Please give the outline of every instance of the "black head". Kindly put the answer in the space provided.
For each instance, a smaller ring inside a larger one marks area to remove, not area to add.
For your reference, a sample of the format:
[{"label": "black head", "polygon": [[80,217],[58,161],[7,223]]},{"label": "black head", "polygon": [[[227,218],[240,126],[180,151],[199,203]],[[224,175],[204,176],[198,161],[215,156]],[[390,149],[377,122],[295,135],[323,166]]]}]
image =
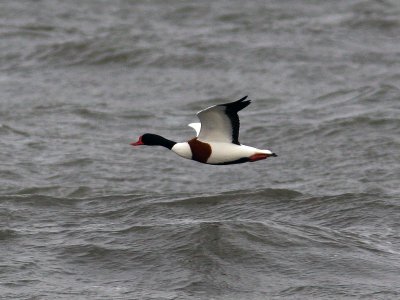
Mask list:
[{"label": "black head", "polygon": [[149,146],[163,146],[169,149],[170,149],[177,143],[155,134],[147,133],[139,137],[139,141],[131,143],[132,146],[146,145]]}]

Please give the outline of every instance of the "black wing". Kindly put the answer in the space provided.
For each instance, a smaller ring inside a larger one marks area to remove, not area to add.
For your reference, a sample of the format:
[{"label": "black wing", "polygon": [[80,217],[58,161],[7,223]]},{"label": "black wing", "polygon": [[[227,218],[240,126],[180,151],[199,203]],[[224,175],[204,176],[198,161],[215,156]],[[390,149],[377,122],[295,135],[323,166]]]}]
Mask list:
[{"label": "black wing", "polygon": [[232,143],[239,145],[240,145],[239,140],[239,133],[240,123],[239,119],[238,112],[248,106],[251,102],[251,100],[246,100],[248,96],[246,96],[234,102],[233,102],[217,105],[220,106],[224,106],[226,115],[228,116],[232,124]]}]

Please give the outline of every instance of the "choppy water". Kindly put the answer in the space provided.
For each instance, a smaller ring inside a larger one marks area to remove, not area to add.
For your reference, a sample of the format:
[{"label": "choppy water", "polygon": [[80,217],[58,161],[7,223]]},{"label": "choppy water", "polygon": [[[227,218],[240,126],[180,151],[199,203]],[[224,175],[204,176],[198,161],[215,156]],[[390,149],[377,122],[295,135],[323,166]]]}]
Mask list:
[{"label": "choppy water", "polygon": [[[376,299],[400,299],[400,5],[399,1],[197,1],[2,1],[0,8],[0,299]],[[144,132],[154,132],[178,141],[189,139],[194,134],[186,124],[196,121],[195,112],[210,105],[238,99],[247,94],[255,101],[241,113],[241,143],[272,149],[280,157],[250,164],[227,166],[208,166],[180,158],[163,148],[133,148],[128,144]]]}]

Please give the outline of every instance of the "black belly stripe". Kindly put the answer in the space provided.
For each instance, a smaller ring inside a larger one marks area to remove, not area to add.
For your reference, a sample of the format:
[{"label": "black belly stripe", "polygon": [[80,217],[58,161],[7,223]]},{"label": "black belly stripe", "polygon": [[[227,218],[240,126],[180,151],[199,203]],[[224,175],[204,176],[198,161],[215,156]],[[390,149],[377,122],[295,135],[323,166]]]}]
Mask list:
[{"label": "black belly stripe", "polygon": [[250,161],[250,159],[246,157],[242,158],[241,158],[237,160],[228,162],[213,164],[214,165],[225,165],[236,164],[245,163]]}]

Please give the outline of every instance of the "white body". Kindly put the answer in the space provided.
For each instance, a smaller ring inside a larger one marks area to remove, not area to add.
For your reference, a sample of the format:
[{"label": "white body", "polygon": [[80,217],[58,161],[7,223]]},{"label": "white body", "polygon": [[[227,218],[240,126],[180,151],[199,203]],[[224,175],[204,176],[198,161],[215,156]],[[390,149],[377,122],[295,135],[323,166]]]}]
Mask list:
[{"label": "white body", "polygon": [[[212,150],[211,154],[206,163],[213,164],[219,164],[234,161],[257,154],[265,154],[272,155],[272,152],[269,150],[263,150],[248,146],[244,145],[238,145],[230,143],[220,142],[208,142]],[[176,143],[171,150],[180,156],[188,159],[192,159],[192,152],[188,142]]]},{"label": "white body", "polygon": [[263,150],[248,146],[244,145],[238,145],[230,143],[216,142],[209,142],[212,149],[211,155],[207,161],[207,163],[213,164],[217,164],[231,161],[235,161],[245,157],[249,157],[257,153],[267,154],[271,155],[273,153],[269,150]]}]

